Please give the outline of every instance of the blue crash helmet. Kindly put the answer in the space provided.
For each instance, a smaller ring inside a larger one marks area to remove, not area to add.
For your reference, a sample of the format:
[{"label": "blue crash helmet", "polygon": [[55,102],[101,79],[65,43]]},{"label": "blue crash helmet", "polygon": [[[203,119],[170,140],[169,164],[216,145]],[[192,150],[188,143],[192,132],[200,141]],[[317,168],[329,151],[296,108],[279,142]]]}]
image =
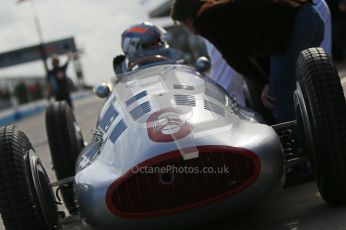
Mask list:
[{"label": "blue crash helmet", "polygon": [[166,31],[162,28],[148,22],[143,23],[134,25],[129,28],[123,32],[122,37],[122,49],[125,55],[129,62],[134,62],[144,57],[151,56],[159,55],[164,56],[174,61],[176,60],[175,52],[172,52],[166,40]]}]

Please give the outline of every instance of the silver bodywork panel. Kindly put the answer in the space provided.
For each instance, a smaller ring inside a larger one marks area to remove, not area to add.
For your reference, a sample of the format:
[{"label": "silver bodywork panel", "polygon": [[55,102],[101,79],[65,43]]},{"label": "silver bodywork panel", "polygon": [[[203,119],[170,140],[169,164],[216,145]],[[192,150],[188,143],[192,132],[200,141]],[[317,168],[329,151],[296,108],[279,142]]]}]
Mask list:
[{"label": "silver bodywork panel", "polygon": [[[259,123],[259,117],[253,112],[243,109],[218,86],[214,83],[206,79],[192,68],[181,65],[160,65],[153,67],[131,72],[119,77],[114,86],[113,91],[106,101],[100,113],[93,140],[82,152],[76,166],[75,188],[82,218],[89,224],[100,228],[107,228],[111,226],[123,226],[134,227],[135,225],[152,222],[158,223],[173,224],[179,220],[186,221],[199,221],[212,217],[214,212],[216,216],[222,216],[233,210],[237,210],[248,203],[252,203],[267,194],[279,185],[284,171],[282,148],[279,138],[273,129],[269,126]],[[161,217],[134,220],[116,216],[108,209],[106,202],[106,193],[112,183],[123,176],[130,170],[145,161],[164,153],[179,150],[183,158],[187,160],[200,157],[196,146],[227,146],[249,150],[256,155],[260,161],[260,172],[255,182],[239,194],[209,205]],[[151,129],[161,128],[161,134],[157,136],[149,134]],[[184,132],[180,130],[185,124],[189,124],[189,131]],[[157,140],[166,138],[165,142]]]}]

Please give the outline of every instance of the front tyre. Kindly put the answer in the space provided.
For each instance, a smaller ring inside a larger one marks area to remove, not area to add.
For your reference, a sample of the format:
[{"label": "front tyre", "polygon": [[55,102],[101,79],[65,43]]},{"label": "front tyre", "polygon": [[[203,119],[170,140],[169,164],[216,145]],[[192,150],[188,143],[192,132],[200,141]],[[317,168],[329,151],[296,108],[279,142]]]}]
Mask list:
[{"label": "front tyre", "polygon": [[[75,175],[75,165],[79,154],[84,147],[84,143],[80,128],[78,126],[73,113],[71,109],[66,102],[62,101],[63,102],[56,102],[52,104],[47,108],[46,117],[46,128],[53,164],[58,181]],[[74,213],[77,209],[75,200],[75,196],[73,188],[73,184],[69,184],[61,188],[61,191],[65,205],[70,213]]]},{"label": "front tyre", "polygon": [[25,134],[14,127],[5,127],[0,129],[0,208],[1,214],[6,230],[49,230],[56,229],[58,225],[58,218],[57,209],[54,198],[53,192],[49,184],[49,180],[45,171],[40,161],[35,154],[31,144]]},{"label": "front tyre", "polygon": [[344,94],[336,68],[328,55],[321,48],[312,48],[302,52],[298,60],[297,69],[297,90],[295,93],[295,99],[298,127],[304,149],[307,156],[311,158],[315,178],[321,195],[326,202],[332,205],[346,205],[346,106]]}]

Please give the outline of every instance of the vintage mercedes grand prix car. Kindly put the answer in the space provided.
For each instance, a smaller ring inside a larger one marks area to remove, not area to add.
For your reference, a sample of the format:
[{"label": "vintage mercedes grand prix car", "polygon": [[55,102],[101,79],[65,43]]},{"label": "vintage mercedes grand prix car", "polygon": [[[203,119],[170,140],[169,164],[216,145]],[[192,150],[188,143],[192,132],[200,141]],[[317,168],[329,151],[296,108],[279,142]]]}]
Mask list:
[{"label": "vintage mercedes grand prix car", "polygon": [[[313,48],[302,52],[299,58],[297,73],[297,89],[295,93],[296,121],[270,126],[263,123],[261,116],[249,109],[243,108],[220,87],[190,66],[167,63],[166,59],[159,56],[153,56],[140,62],[157,60],[156,65],[145,68],[140,68],[121,75],[114,79],[112,90],[106,85],[101,85],[95,90],[98,96],[106,98],[90,143],[85,146],[79,127],[70,108],[63,102],[53,104],[48,108],[46,116],[47,131],[54,167],[58,181],[51,184],[42,165],[25,134],[13,127],[2,128],[0,132],[0,205],[2,217],[7,230],[40,230],[59,229],[61,221],[52,187],[57,187],[63,198],[64,204],[71,215],[78,214],[85,225],[97,229],[117,229],[150,226],[173,226],[205,221],[227,215],[257,201],[283,185],[286,171],[303,161],[310,161],[320,193],[324,200],[331,205],[346,205],[346,104],[338,74],[329,57],[321,49]],[[292,152],[293,129],[298,129],[299,139],[304,149],[300,154]]]}]

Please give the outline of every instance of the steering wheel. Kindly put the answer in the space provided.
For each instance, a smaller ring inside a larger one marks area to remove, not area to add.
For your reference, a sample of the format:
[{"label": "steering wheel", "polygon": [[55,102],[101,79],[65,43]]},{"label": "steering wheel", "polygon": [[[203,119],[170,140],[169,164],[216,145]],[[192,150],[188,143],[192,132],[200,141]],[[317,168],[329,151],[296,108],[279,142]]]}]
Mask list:
[{"label": "steering wheel", "polygon": [[152,55],[154,56],[149,56],[143,57],[133,62],[130,62],[128,65],[128,70],[132,71],[134,67],[137,66],[141,65],[148,62],[163,61],[173,61],[169,58],[161,55]]}]

